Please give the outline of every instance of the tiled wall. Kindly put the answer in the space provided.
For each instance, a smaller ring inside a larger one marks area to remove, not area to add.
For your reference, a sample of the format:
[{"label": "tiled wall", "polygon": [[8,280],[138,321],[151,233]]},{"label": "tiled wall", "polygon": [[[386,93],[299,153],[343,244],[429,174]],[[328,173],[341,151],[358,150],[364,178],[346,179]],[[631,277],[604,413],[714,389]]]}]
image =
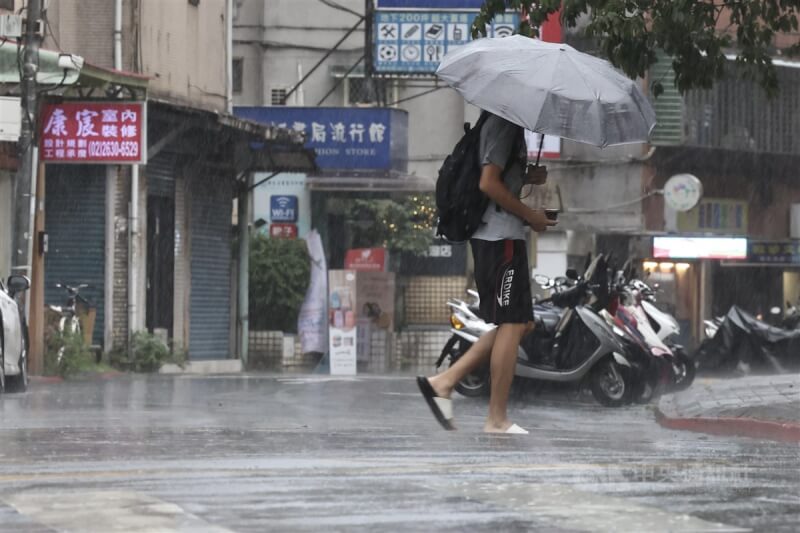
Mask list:
[{"label": "tiled wall", "polygon": [[[445,327],[439,328],[412,329],[397,333],[378,330],[369,332],[369,343],[364,345],[364,333],[360,337],[361,345],[367,349],[359,350],[358,363],[358,370],[363,373],[382,374],[399,372],[404,373],[430,373],[434,368],[434,364],[451,334]],[[311,354],[302,354],[298,337],[294,335],[286,335],[278,331],[251,331],[249,339],[249,368],[253,370],[280,372],[308,372],[316,367],[319,357]]]}]

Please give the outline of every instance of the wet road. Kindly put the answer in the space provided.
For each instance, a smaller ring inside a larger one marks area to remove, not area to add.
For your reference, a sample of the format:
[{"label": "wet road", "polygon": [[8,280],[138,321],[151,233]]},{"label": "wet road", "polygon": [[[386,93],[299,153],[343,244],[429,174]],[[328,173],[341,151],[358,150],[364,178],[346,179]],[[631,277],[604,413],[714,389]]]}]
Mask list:
[{"label": "wet road", "polygon": [[800,529],[800,449],[797,445],[672,431],[656,426],[650,409],[638,406],[611,411],[566,395],[516,399],[512,419],[533,431],[529,436],[484,436],[481,432],[486,401],[459,398],[456,404],[457,432],[440,431],[410,378],[283,377],[255,375],[230,377],[142,377],[33,386],[29,394],[0,396],[0,531],[432,531],[796,531]]}]

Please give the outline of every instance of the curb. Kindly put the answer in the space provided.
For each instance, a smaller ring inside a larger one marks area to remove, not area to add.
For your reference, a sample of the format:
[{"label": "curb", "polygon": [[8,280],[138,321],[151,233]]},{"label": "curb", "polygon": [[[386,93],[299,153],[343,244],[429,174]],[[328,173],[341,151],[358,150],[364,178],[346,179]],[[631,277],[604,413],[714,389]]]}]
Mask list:
[{"label": "curb", "polygon": [[52,384],[61,383],[65,380],[59,376],[29,376],[29,380],[31,383],[46,384]]},{"label": "curb", "polygon": [[655,410],[656,421],[664,428],[720,435],[738,436],[796,443],[800,442],[800,424],[791,422],[783,422],[771,421],[748,418],[705,418],[701,417],[683,418],[673,418],[666,416],[658,406]]}]

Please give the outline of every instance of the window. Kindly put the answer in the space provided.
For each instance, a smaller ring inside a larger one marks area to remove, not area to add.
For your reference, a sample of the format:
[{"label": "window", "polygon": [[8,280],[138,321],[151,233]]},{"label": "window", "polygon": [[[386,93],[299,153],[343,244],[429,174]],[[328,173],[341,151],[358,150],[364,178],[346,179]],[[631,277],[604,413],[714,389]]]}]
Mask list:
[{"label": "window", "polygon": [[285,100],[286,100],[287,88],[273,88],[271,91],[271,105],[286,105]]},{"label": "window", "polygon": [[350,106],[368,104],[379,104],[387,101],[388,90],[387,92],[388,83],[384,80],[378,79],[373,79],[374,91],[369,90],[365,78],[361,77],[349,77],[345,80],[346,86],[346,98],[345,105]]},{"label": "window", "polygon": [[243,90],[243,58],[239,57],[237,58],[233,58],[232,69],[232,88],[234,94],[241,94]]}]

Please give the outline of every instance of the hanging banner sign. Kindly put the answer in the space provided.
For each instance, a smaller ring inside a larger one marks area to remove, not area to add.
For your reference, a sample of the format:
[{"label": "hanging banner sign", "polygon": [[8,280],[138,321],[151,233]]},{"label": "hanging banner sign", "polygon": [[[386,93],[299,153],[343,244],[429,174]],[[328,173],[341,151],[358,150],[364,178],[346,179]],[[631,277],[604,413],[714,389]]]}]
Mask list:
[{"label": "hanging banner sign", "polygon": [[78,102],[48,103],[43,105],[40,120],[39,140],[40,158],[43,162],[57,163],[104,164],[146,164],[146,114],[144,102],[110,102]]}]

